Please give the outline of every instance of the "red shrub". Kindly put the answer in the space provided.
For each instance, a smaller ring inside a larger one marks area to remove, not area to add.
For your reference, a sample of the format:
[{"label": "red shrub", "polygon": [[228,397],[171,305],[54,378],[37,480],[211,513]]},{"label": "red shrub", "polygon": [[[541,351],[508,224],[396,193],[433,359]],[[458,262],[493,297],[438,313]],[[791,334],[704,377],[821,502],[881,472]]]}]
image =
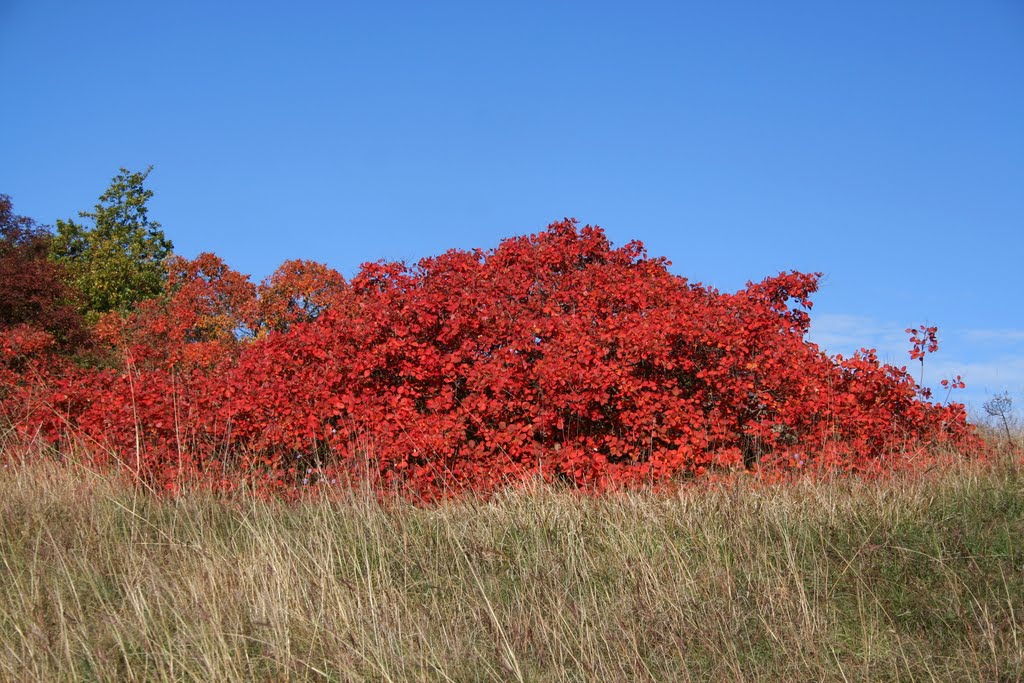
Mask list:
[{"label": "red shrub", "polygon": [[239,473],[281,492],[355,469],[368,455],[374,479],[430,495],[468,487],[487,489],[534,474],[597,489],[671,480],[746,467],[781,473],[796,469],[874,471],[893,466],[893,453],[905,452],[907,462],[921,462],[923,446],[948,441],[964,445],[975,439],[959,405],[940,406],[923,401],[907,371],[882,364],[870,350],[849,359],[827,356],[805,340],[817,274],[784,273],[726,295],[670,274],[665,259],[648,258],[638,242],[614,250],[601,230],[564,220],[535,235],[510,239],[491,251],[452,251],[410,267],[392,263],[366,264],[349,285],[327,268],[292,262],[258,289],[211,255],[175,263],[168,296],[109,326],[107,337],[123,347],[127,364],[119,371],[69,370],[52,382],[51,414],[36,419],[55,436],[68,424],[108,446],[118,458],[155,482],[171,487],[181,474],[198,475],[217,485]]},{"label": "red shrub", "polygon": [[0,195],[0,333],[22,325],[28,325],[48,333],[64,351],[73,350],[83,344],[87,337],[81,317],[74,306],[75,293],[64,284],[62,268],[48,259],[50,234],[30,219],[14,214],[11,200],[5,195]]},{"label": "red shrub", "polygon": [[256,299],[256,288],[245,275],[231,269],[218,257],[208,252],[192,260],[172,256],[167,263],[168,275],[165,296],[141,302],[130,314],[109,313],[97,325],[97,336],[112,347],[119,349],[129,363],[138,368],[176,370],[198,367],[214,367],[233,356],[241,347],[240,339],[252,335],[251,320]]}]

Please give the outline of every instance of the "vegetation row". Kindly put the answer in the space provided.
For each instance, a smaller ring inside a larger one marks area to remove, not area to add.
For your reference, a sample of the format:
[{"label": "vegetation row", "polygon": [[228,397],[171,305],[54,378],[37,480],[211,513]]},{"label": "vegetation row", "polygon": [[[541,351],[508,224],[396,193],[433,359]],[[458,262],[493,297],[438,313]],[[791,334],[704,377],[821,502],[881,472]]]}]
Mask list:
[{"label": "vegetation row", "polygon": [[[596,491],[748,471],[769,479],[801,473],[886,471],[927,466],[944,450],[977,451],[979,443],[960,403],[934,403],[905,367],[884,364],[870,348],[848,357],[828,354],[806,339],[820,274],[785,272],[727,294],[671,273],[667,259],[648,256],[639,241],[615,248],[601,229],[564,219],[535,234],[510,238],[491,250],[454,250],[413,263],[367,262],[351,280],[317,262],[289,261],[258,285],[211,253],[183,259],[148,216],[146,174],[122,170],[93,212],[81,214],[93,225],[61,220],[53,233],[14,213],[9,198],[0,202],[0,408],[17,433],[29,441],[87,440],[97,465],[117,465],[156,488],[174,490],[185,480],[227,490],[241,484],[285,495],[354,476],[428,497],[468,489],[488,491],[535,475]],[[911,331],[914,361],[937,349],[934,327]]]}]

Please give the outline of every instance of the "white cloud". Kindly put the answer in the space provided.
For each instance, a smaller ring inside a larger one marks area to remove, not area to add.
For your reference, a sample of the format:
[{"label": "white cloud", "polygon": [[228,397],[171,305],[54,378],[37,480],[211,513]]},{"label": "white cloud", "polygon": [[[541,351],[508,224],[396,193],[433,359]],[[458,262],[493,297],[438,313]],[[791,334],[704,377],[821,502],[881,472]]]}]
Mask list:
[{"label": "white cloud", "polygon": [[1011,358],[1006,357],[991,360],[976,362],[958,362],[954,360],[929,359],[926,364],[928,376],[941,378],[949,377],[959,374],[975,385],[987,387],[991,391],[999,391],[1012,386],[1024,386],[1024,358]]},{"label": "white cloud", "polygon": [[840,314],[825,314],[813,317],[808,339],[830,353],[841,353],[847,356],[861,348],[876,348],[880,356],[900,354],[905,355],[910,347],[905,327],[895,323],[887,323],[870,317]]},{"label": "white cloud", "polygon": [[964,334],[965,340],[977,343],[989,343],[1012,344],[1024,343],[1024,330],[1000,329],[983,329],[979,330],[969,330]]}]

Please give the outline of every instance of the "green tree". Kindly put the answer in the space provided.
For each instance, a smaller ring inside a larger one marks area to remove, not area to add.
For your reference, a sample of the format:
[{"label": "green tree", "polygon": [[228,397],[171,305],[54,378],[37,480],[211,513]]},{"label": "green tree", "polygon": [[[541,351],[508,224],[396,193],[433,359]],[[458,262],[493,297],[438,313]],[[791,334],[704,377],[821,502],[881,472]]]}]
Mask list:
[{"label": "green tree", "polygon": [[131,172],[124,168],[113,179],[109,187],[100,197],[93,212],[80,212],[78,217],[92,220],[91,227],[70,220],[57,220],[57,232],[51,243],[51,258],[65,266],[69,281],[82,295],[82,311],[91,323],[108,311],[125,311],[137,302],[157,296],[162,292],[165,278],[164,260],[172,253],[173,245],[164,235],[158,222],[149,220],[147,203],[154,193],[143,185],[151,170],[152,166],[141,172]]}]

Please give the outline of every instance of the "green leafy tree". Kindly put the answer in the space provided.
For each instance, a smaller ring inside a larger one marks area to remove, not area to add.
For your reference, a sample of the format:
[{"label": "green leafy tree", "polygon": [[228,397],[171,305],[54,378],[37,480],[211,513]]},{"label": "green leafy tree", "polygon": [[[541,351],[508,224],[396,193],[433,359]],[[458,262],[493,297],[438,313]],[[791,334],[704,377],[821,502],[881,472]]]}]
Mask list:
[{"label": "green leafy tree", "polygon": [[138,302],[161,294],[166,276],[164,261],[172,252],[173,246],[163,233],[158,222],[149,220],[147,203],[154,193],[143,185],[152,170],[152,165],[143,172],[131,172],[124,168],[113,179],[92,212],[80,212],[78,217],[92,220],[92,227],[69,220],[57,220],[57,232],[51,242],[51,258],[65,266],[70,283],[82,294],[82,311],[90,322],[94,322],[103,314],[110,311],[125,311]]}]

